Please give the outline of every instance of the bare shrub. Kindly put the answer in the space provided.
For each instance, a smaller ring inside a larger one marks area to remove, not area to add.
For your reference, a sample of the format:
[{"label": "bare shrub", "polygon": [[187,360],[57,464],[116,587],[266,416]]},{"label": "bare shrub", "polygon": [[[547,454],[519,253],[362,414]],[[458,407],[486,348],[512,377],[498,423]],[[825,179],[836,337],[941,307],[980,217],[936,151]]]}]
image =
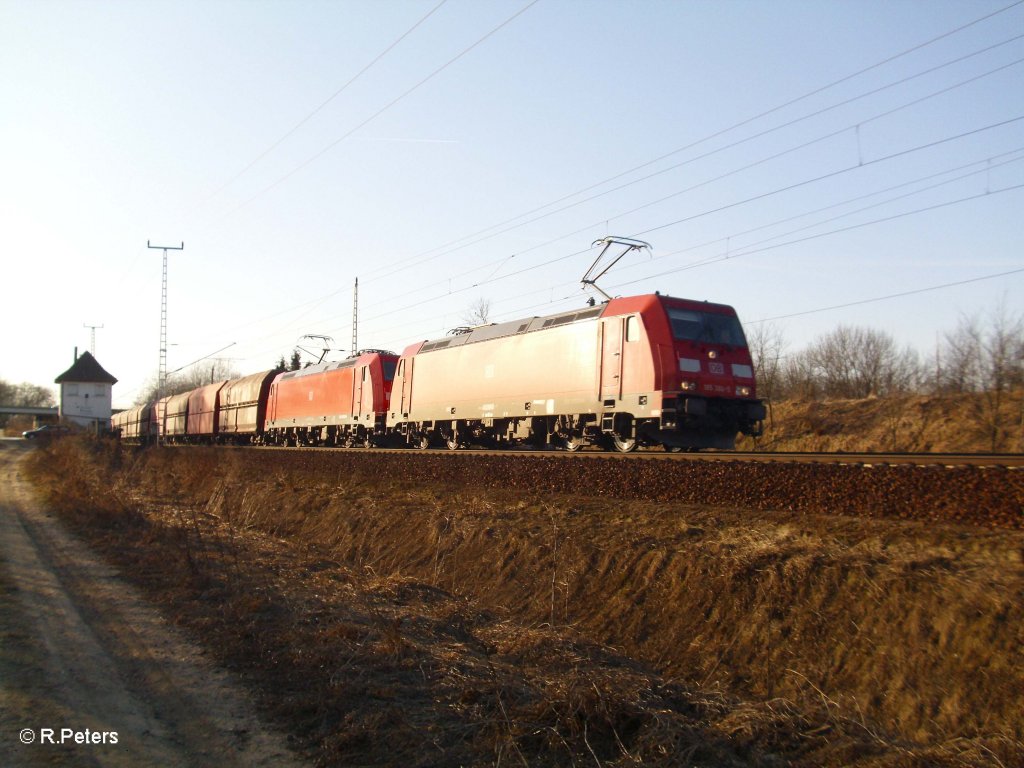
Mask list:
[{"label": "bare shrub", "polygon": [[757,382],[759,395],[771,401],[782,394],[784,352],[786,345],[781,329],[776,325],[762,323],[748,329],[747,334],[748,345],[754,364],[755,378]]},{"label": "bare shrub", "polygon": [[164,396],[184,393],[215,382],[238,377],[240,373],[232,365],[221,359],[214,359],[196,363],[180,371],[169,374],[162,390],[159,390],[157,376],[152,376],[136,398],[135,403],[139,405],[156,401],[158,393]]},{"label": "bare shrub", "polygon": [[1011,315],[1001,303],[990,315],[987,326],[976,316],[962,317],[956,329],[946,335],[940,354],[937,385],[940,391],[954,393],[978,393],[981,397],[964,399],[971,420],[992,451],[1003,449],[1013,445],[1012,434],[1016,431],[1018,448],[1024,435],[1024,411],[1014,408],[1011,393],[1024,387],[1024,319],[1019,315]]},{"label": "bare shrub", "polygon": [[122,463],[121,450],[119,443],[95,438],[85,433],[52,442],[38,449],[30,458],[26,466],[30,478],[35,482],[51,505],[71,519],[114,526],[136,521],[138,517],[136,509],[117,481],[117,472]]},{"label": "bare shrub", "polygon": [[900,349],[892,336],[882,331],[854,326],[840,326],[835,330],[820,337],[806,349],[790,359],[786,367],[787,388],[792,394],[843,398],[861,398],[906,392],[916,387],[921,378],[921,366],[917,353],[909,347]]}]

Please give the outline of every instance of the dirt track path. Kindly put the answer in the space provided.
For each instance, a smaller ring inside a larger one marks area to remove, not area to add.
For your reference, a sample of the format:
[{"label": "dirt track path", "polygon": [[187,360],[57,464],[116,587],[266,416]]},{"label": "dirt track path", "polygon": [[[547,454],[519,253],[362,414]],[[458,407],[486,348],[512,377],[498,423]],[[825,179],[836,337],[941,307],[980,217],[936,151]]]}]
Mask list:
[{"label": "dirt track path", "polygon": [[[18,468],[27,448],[17,441],[0,442],[0,762],[11,767],[44,765],[121,766],[288,766],[301,764],[284,746],[284,738],[261,727],[247,696],[172,627],[159,614],[35,501]],[[81,739],[98,739],[101,743],[81,743]],[[52,744],[43,729],[52,729]]]}]

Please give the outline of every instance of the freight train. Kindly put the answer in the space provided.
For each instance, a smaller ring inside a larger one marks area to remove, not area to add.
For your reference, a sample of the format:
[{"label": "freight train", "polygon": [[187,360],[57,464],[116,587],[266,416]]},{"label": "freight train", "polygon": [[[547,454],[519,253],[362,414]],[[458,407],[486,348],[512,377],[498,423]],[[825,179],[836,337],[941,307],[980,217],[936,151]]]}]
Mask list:
[{"label": "freight train", "polygon": [[432,447],[560,447],[573,452],[591,444],[626,453],[640,446],[662,446],[667,450],[734,449],[737,434],[759,436],[766,410],[756,395],[753,364],[736,311],[725,305],[655,294],[612,299],[598,305],[553,315],[459,329],[445,337],[413,343],[400,355],[382,350],[363,350],[343,361],[322,363],[291,372],[267,371],[209,385],[114,415],[112,427],[127,441],[246,443],[266,445]]}]

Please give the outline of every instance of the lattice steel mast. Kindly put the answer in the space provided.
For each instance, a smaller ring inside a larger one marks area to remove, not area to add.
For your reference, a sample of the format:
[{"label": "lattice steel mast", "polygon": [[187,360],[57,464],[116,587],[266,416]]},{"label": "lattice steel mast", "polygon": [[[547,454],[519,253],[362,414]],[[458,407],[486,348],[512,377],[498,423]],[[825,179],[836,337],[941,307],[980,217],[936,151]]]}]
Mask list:
[{"label": "lattice steel mast", "polygon": [[96,355],[96,330],[105,328],[103,324],[97,325],[91,325],[84,322],[83,327],[90,329],[91,333],[90,353],[95,357]]},{"label": "lattice steel mast", "polygon": [[183,250],[184,246],[183,242],[178,246],[152,246],[147,239],[147,248],[163,250],[161,292],[161,318],[157,400],[161,400],[166,383],[167,371],[166,359],[167,355],[167,280],[168,250]]},{"label": "lattice steel mast", "polygon": [[351,348],[350,355],[355,356],[358,352],[357,334],[358,324],[358,277],[356,277],[354,286],[353,303],[352,332]]}]

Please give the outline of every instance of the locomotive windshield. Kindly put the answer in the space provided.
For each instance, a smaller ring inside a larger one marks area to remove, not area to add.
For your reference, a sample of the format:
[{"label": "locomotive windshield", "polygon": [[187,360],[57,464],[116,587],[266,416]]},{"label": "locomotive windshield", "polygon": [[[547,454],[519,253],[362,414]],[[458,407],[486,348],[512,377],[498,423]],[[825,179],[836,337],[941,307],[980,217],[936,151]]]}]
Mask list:
[{"label": "locomotive windshield", "polygon": [[395,358],[390,360],[386,359],[382,360],[384,380],[387,381],[391,381],[394,379],[397,363],[398,362]]},{"label": "locomotive windshield", "polygon": [[740,322],[735,316],[676,308],[666,307],[674,338],[678,340],[693,341],[741,347],[746,347],[746,342]]}]

